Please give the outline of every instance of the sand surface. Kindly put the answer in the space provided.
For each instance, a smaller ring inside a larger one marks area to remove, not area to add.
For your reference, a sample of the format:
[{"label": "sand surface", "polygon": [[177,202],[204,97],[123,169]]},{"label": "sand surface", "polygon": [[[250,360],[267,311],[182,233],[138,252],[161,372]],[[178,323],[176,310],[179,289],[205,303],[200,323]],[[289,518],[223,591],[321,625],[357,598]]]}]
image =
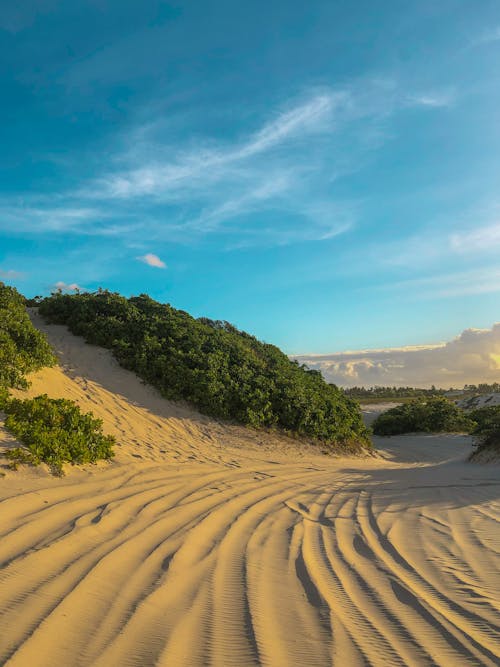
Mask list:
[{"label": "sand surface", "polygon": [[[121,441],[114,463],[69,469],[66,478],[52,478],[44,468],[6,471],[0,482],[0,664],[12,667],[95,666],[244,667],[251,665],[290,667],[390,665],[498,665],[500,652],[500,467],[465,463],[472,446],[467,436],[409,436],[376,440],[380,457],[332,459],[306,447],[296,452],[288,440],[220,424],[165,401],[132,374],[119,368],[108,352],[84,344],[61,327],[45,327],[63,365],[36,374],[30,392],[72,398],[104,419],[105,429]],[[0,425],[0,448],[13,444]]]}]

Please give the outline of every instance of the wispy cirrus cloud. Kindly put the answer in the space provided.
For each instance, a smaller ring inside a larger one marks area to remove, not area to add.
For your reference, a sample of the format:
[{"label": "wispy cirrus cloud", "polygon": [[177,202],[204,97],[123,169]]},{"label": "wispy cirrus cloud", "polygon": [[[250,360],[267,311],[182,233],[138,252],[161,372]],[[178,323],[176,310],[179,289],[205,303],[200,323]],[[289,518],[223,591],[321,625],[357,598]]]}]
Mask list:
[{"label": "wispy cirrus cloud", "polygon": [[493,265],[470,270],[456,271],[446,273],[438,272],[424,277],[390,282],[379,287],[379,289],[417,294],[419,299],[426,298],[443,298],[500,292],[500,270],[497,265]]},{"label": "wispy cirrus cloud", "polygon": [[445,89],[441,90],[433,90],[410,95],[408,97],[408,102],[411,106],[435,108],[447,107],[453,104],[456,99],[456,93],[450,89]]},{"label": "wispy cirrus cloud", "polygon": [[486,44],[494,42],[500,41],[500,25],[497,25],[473,37],[471,41],[471,45],[477,45]]},{"label": "wispy cirrus cloud", "polygon": [[[445,97],[434,92],[428,96],[412,97],[393,81],[371,80],[336,88],[309,91],[296,100],[287,102],[253,131],[243,132],[229,140],[209,138],[181,142],[175,137],[165,135],[161,121],[152,118],[138,130],[123,136],[123,145],[104,161],[95,179],[82,182],[77,189],[57,194],[56,198],[31,196],[27,202],[0,204],[4,224],[22,230],[49,233],[65,232],[85,235],[122,236],[125,243],[146,228],[150,239],[182,241],[209,234],[226,234],[226,247],[261,245],[279,245],[302,242],[327,241],[356,227],[359,216],[357,202],[334,195],[332,185],[340,176],[355,173],[386,140],[384,129],[392,116],[414,106],[445,106]],[[237,231],[241,235],[236,242],[232,237]]]},{"label": "wispy cirrus cloud", "polygon": [[[205,183],[210,185],[222,179],[230,178],[229,170],[237,169],[237,165],[268,152],[272,149],[301,137],[321,131],[329,132],[335,107],[348,98],[347,93],[321,93],[287,111],[279,113],[275,119],[267,123],[247,139],[238,144],[213,148],[199,147],[188,152],[180,151],[177,159],[169,162],[151,162],[150,164],[106,176],[96,183],[95,195],[107,198],[128,199],[147,196],[166,197],[185,187],[194,190],[202,188]],[[252,174],[247,170],[243,174],[235,172],[234,177],[248,179]]]},{"label": "wispy cirrus cloud", "polygon": [[500,222],[496,222],[492,224],[487,224],[481,227],[452,234],[450,238],[451,249],[461,253],[470,253],[487,250],[490,251],[498,251],[500,244]]},{"label": "wispy cirrus cloud", "polygon": [[53,202],[46,200],[55,198],[39,197],[35,196],[30,204],[18,203],[10,201],[0,203],[1,218],[0,227],[4,227],[18,231],[23,230],[35,232],[39,229],[49,232],[55,232],[59,231],[70,232],[82,228],[88,223],[94,223],[106,216],[96,207],[85,205],[78,205],[77,201],[69,202],[61,201],[60,206],[54,206]]}]

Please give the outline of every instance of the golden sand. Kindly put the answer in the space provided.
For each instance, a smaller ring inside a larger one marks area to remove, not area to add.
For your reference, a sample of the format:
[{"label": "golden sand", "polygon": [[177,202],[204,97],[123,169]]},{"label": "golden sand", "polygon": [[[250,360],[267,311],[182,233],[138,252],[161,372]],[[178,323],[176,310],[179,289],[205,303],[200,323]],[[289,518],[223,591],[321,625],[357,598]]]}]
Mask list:
[{"label": "golden sand", "polygon": [[[52,478],[44,467],[6,471],[0,482],[0,664],[12,667],[96,666],[243,667],[250,665],[289,667],[389,665],[499,665],[500,648],[500,467],[466,463],[472,444],[465,436],[408,436],[379,440],[381,455],[376,458],[331,458],[274,436],[220,424],[185,407],[169,403],[127,371],[120,368],[107,351],[87,345],[63,328],[35,323],[49,334],[62,366],[36,373],[29,393],[71,398],[104,420],[105,431],[115,434],[120,443],[115,462],[68,469],[65,479]],[[0,449],[13,443],[0,425]]]}]

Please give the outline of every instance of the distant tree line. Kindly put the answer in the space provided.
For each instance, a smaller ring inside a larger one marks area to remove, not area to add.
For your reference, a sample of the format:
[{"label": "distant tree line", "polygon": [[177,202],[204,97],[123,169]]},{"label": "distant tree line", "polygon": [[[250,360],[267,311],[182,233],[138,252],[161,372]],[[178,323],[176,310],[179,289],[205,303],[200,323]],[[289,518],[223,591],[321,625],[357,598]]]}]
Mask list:
[{"label": "distant tree line", "polygon": [[100,289],[98,292],[71,295],[56,293],[40,302],[38,311],[49,322],[67,325],[74,334],[83,336],[88,342],[111,349],[120,364],[160,390],[167,399],[188,401],[206,414],[256,427],[274,427],[296,435],[307,437],[333,446],[369,446],[368,432],[363,424],[358,403],[337,387],[327,384],[320,373],[292,361],[274,345],[264,343],[224,321],[216,321],[205,318],[196,319],[185,312],[155,301],[145,294],[128,298]]},{"label": "distant tree line", "polygon": [[500,405],[478,408],[467,412],[445,397],[439,396],[430,396],[417,398],[388,410],[379,415],[372,425],[373,433],[380,436],[389,436],[415,432],[427,432],[432,433],[449,432],[468,433],[474,436],[477,449],[472,458],[478,453],[487,451],[492,452],[496,457],[500,456]]},{"label": "distant tree line", "polygon": [[477,385],[471,384],[465,384],[463,390],[465,392],[477,394],[483,394],[496,393],[500,392],[500,383],[496,382],[491,384],[485,383],[481,383]]},{"label": "distant tree line", "polygon": [[500,383],[481,383],[477,385],[471,384],[467,384],[461,389],[449,387],[449,389],[437,388],[433,385],[429,388],[378,386],[371,387],[357,386],[344,389],[345,394],[356,399],[363,398],[391,398],[437,396],[442,396],[454,392],[463,392],[469,394],[484,394],[500,392]]}]

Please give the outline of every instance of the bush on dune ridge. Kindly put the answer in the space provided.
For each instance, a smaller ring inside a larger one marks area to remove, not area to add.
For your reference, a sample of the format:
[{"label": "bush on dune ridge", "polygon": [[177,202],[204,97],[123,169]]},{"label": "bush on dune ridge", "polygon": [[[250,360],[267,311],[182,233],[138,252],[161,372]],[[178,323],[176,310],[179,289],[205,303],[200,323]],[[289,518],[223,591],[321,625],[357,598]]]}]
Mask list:
[{"label": "bush on dune ridge", "polygon": [[477,447],[471,456],[471,460],[480,460],[485,455],[493,455],[497,460],[500,456],[500,405],[475,409],[468,413],[468,416],[475,422],[475,426],[472,431],[472,435],[476,437],[476,441]]},{"label": "bush on dune ridge", "polygon": [[65,462],[81,463],[92,462],[101,458],[109,459],[113,454],[114,437],[102,435],[101,422],[88,415],[81,414],[77,404],[72,401],[61,399],[51,399],[44,395],[28,400],[10,399],[9,389],[27,389],[29,385],[25,374],[56,364],[56,358],[45,336],[33,326],[26,312],[24,297],[15,289],[0,282],[0,410],[7,414],[4,426],[24,444],[26,448],[17,447],[3,452],[15,469],[20,462],[36,465],[43,461],[49,464],[54,472],[62,475],[62,467]]},{"label": "bush on dune ridge", "polygon": [[358,404],[336,387],[327,384],[319,373],[293,362],[275,346],[267,344],[225,322],[194,318],[185,312],[155,301],[146,295],[126,299],[118,294],[100,290],[96,293],[71,295],[55,294],[41,302],[39,312],[49,322],[67,325],[74,334],[83,336],[88,342],[110,348],[121,365],[136,372],[139,377],[158,388],[167,399],[187,401],[206,414],[256,427],[275,427],[295,435],[308,437],[334,447],[369,447],[368,431],[363,424]]},{"label": "bush on dune ridge", "polygon": [[388,436],[414,432],[470,432],[476,423],[453,403],[444,397],[435,396],[427,398],[420,398],[395,407],[379,415],[372,425],[374,435]]},{"label": "bush on dune ridge", "polygon": [[27,388],[26,374],[46,366],[51,366],[56,363],[56,359],[45,336],[33,326],[26,312],[24,298],[15,288],[9,287],[0,281],[0,388]]}]

